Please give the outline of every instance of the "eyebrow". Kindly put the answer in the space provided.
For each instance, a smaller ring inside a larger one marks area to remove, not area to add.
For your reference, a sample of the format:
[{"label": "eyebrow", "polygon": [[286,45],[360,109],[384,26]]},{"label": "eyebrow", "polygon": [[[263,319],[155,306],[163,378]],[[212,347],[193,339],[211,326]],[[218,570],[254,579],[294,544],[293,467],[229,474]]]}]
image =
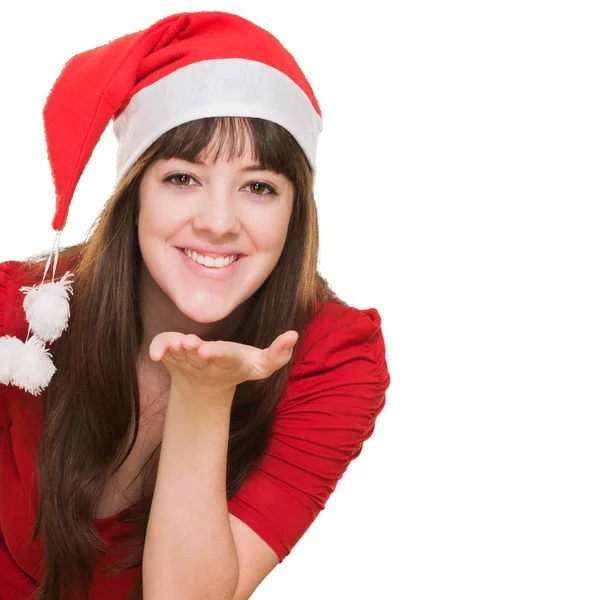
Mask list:
[{"label": "eyebrow", "polygon": [[[258,163],[254,163],[243,168],[239,170],[243,172],[267,171],[271,171],[271,169],[267,169],[264,165]],[[189,160],[185,159],[179,159],[200,166],[205,167],[207,166],[205,162],[199,159],[193,159]]]}]

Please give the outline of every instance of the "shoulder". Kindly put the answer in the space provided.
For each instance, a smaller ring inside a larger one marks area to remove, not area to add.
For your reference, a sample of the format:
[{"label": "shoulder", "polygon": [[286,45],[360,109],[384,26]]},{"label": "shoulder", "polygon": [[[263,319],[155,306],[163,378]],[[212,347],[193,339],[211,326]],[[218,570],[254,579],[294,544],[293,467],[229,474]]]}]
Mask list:
[{"label": "shoulder", "polygon": [[277,407],[279,415],[296,409],[305,410],[306,402],[335,404],[335,397],[341,398],[344,405],[354,402],[357,409],[372,417],[379,413],[385,402],[386,391],[391,381],[387,363],[381,316],[375,308],[361,309],[329,301],[312,319],[299,342],[296,358],[290,373],[286,388]]},{"label": "shoulder", "polygon": [[43,274],[45,265],[37,263],[30,263],[26,261],[11,260],[0,263],[0,335],[10,335],[22,339],[27,336],[28,325],[23,307],[24,294],[20,291],[23,286],[30,286],[41,282],[41,278]]},{"label": "shoulder", "polygon": [[[23,296],[18,293],[20,286],[25,284],[21,275],[23,263],[19,261],[11,260],[0,263],[0,338],[11,336],[24,340],[27,333],[27,324],[23,312],[22,302],[17,301]],[[13,412],[9,407],[23,394],[16,387],[8,386],[5,379],[6,359],[5,351],[8,347],[4,346],[0,348],[0,431],[6,428],[12,419],[8,416]]]},{"label": "shoulder", "polygon": [[[45,271],[46,261],[9,260],[0,263],[0,335],[11,335],[22,339],[26,338],[28,327],[23,307],[24,294],[21,290],[22,287],[40,284]],[[63,272],[73,267],[74,263],[69,259],[64,259],[60,255],[56,271],[56,278],[62,276]],[[45,276],[45,282],[51,281],[53,266],[52,261]]]},{"label": "shoulder", "polygon": [[6,288],[8,283],[19,273],[23,271],[24,262],[15,260],[9,260],[4,262],[0,262],[0,292],[6,293]]},{"label": "shoulder", "polygon": [[0,262],[0,335],[8,334],[10,329],[9,325],[7,322],[11,313],[12,313],[18,298],[18,289],[27,283],[23,281],[24,263],[20,261],[12,260],[3,262]]},{"label": "shoulder", "polygon": [[294,369],[298,371],[331,365],[353,354],[360,356],[366,354],[380,361],[385,361],[385,345],[382,328],[382,320],[378,310],[374,308],[360,309],[334,301],[329,301],[315,314],[309,323],[303,336],[299,343],[297,360]]}]

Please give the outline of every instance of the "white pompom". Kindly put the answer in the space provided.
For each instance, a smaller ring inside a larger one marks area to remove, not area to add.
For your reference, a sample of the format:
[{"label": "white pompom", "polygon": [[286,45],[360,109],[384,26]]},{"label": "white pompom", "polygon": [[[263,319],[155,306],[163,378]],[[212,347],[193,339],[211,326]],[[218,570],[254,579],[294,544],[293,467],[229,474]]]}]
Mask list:
[{"label": "white pompom", "polygon": [[4,336],[0,338],[0,383],[7,385],[11,385],[11,376],[13,372],[13,357],[21,352],[24,344],[20,339],[13,336]]},{"label": "white pompom", "polygon": [[51,355],[45,347],[44,341],[34,335],[22,345],[22,347],[12,356],[11,363],[12,372],[10,380],[12,384],[23,389],[33,395],[37,395],[47,386],[56,370],[56,368],[51,359]]},{"label": "white pompom", "polygon": [[23,304],[27,319],[35,335],[46,342],[52,342],[58,338],[67,327],[70,314],[68,292],[72,293],[71,282],[66,280],[74,274],[66,272],[60,281],[46,283],[28,287],[22,287],[20,291],[27,292]]}]

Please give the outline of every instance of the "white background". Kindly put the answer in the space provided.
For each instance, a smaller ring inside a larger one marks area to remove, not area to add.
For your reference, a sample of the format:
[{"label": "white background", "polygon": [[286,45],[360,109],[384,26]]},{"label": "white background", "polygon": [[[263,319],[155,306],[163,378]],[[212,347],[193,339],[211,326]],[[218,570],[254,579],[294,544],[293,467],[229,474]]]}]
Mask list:
[{"label": "white background", "polygon": [[[374,434],[338,486],[321,515],[283,563],[270,574],[253,596],[258,600],[398,598],[403,600],[558,599],[596,600],[599,596],[598,376],[599,346],[598,224],[599,94],[598,75],[599,25],[594,2],[538,1],[291,2],[132,2],[55,2],[2,7],[0,45],[2,93],[0,260],[20,259],[53,246],[54,193],[43,133],[42,106],[64,63],[75,54],[148,26],[164,16],[187,10],[222,10],[239,13],[275,34],[296,58],[313,87],[323,110],[324,128],[319,140],[317,194],[322,246],[319,269],[345,301],[360,308],[377,307],[382,317],[392,383]],[[110,125],[97,147],[76,192],[61,244],[80,242],[112,190],[116,145]]]}]

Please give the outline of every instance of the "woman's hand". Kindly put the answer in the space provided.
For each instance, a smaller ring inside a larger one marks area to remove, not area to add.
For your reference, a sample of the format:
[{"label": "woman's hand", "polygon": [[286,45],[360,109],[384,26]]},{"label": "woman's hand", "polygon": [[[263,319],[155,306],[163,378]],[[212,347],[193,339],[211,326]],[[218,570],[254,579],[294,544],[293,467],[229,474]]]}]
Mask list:
[{"label": "woman's hand", "polygon": [[277,337],[268,348],[264,349],[228,341],[205,341],[193,334],[184,334],[176,332],[163,332],[154,337],[150,345],[149,352],[150,358],[155,361],[161,360],[171,374],[171,386],[178,385],[193,389],[208,389],[215,392],[233,390],[240,383],[250,380],[258,380],[267,378],[289,361],[292,355],[292,350],[298,338],[297,332],[290,330]]}]

